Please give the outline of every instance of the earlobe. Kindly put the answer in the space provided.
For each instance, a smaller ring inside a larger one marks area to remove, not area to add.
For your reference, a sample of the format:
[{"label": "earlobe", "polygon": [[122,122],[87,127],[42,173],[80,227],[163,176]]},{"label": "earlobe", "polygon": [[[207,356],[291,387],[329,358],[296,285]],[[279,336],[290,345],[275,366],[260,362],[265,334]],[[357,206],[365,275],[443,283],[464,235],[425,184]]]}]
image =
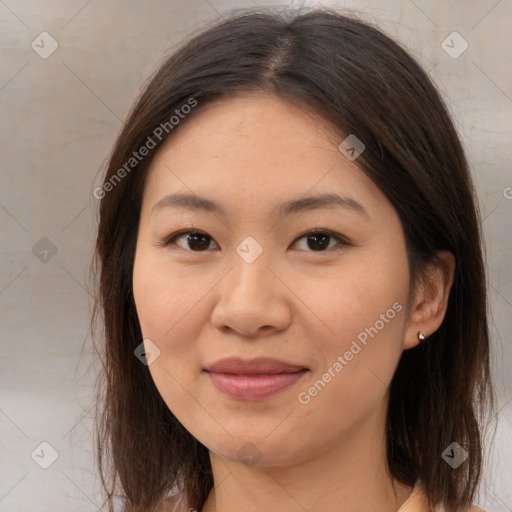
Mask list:
[{"label": "earlobe", "polygon": [[414,302],[411,309],[409,322],[406,329],[404,343],[404,350],[414,347],[421,342],[426,343],[429,336],[438,330],[445,316],[450,292],[454,278],[456,261],[452,253],[448,251],[438,251],[435,258],[425,269],[419,280],[414,296]]}]

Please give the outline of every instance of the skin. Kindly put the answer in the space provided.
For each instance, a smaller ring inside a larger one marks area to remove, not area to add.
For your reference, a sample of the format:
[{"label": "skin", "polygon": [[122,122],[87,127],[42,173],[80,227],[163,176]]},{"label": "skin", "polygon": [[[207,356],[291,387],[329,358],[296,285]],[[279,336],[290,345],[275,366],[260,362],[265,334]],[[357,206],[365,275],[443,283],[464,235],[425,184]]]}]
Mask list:
[{"label": "skin", "polygon": [[[266,511],[295,512],[343,511],[397,511],[413,489],[394,482],[386,469],[385,422],[389,384],[403,351],[418,344],[418,330],[431,335],[443,321],[455,263],[450,253],[440,253],[441,261],[429,274],[429,282],[420,282],[412,295],[403,229],[395,209],[375,184],[337,149],[343,138],[321,118],[279,97],[259,92],[238,94],[206,106],[178,129],[155,156],[148,173],[144,190],[133,277],[133,290],[143,336],[157,346],[161,353],[148,368],[164,401],[187,430],[209,449],[215,484],[202,512]],[[237,400],[216,390],[203,368],[227,356],[248,358],[266,356],[305,366],[310,370],[293,386],[260,402]],[[404,307],[355,355],[306,405],[298,400],[299,393],[308,390],[367,327],[373,326],[396,302]],[[286,200],[332,191],[359,201],[367,214],[349,208],[333,207],[280,216],[271,211]],[[220,202],[227,214],[172,208],[152,209],[166,194],[189,192]],[[303,235],[314,228],[332,231],[350,241],[347,246],[330,237],[321,251]],[[250,235],[264,251],[250,264],[235,250]],[[207,247],[201,251],[183,235],[167,246],[162,243],[174,233],[190,228],[209,235],[198,240]],[[239,454],[243,446],[253,459],[245,464]]]}]

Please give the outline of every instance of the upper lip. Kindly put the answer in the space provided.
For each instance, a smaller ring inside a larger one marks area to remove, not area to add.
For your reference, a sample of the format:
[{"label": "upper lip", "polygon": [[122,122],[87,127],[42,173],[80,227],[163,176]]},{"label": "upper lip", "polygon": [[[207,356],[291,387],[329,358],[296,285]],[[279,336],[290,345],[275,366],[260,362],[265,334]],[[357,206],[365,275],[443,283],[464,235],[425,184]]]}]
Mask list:
[{"label": "upper lip", "polygon": [[231,358],[226,358],[219,360],[204,369],[207,371],[214,373],[245,374],[265,374],[292,373],[307,369],[305,366],[294,364],[271,358],[260,357],[251,359]]}]

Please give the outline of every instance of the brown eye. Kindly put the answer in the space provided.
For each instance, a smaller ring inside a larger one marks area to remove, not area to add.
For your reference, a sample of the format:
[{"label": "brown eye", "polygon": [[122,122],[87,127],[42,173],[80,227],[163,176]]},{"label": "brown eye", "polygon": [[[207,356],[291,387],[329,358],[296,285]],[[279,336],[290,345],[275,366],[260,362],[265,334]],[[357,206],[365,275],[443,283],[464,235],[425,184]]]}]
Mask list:
[{"label": "brown eye", "polygon": [[181,238],[186,237],[185,247],[179,246],[186,250],[190,250],[193,252],[199,252],[204,251],[209,248],[209,243],[212,239],[210,236],[204,233],[196,231],[185,231],[174,235],[164,243],[165,247],[175,243],[176,240]]},{"label": "brown eye", "polygon": [[[340,246],[344,246],[349,245],[347,241],[340,236],[330,231],[315,230],[304,234],[296,240],[306,239],[306,245],[309,250],[308,252],[325,252],[330,249]],[[330,242],[334,240],[338,242],[332,246]]]},{"label": "brown eye", "polygon": [[[328,250],[350,245],[349,242],[337,234],[327,230],[314,230],[306,233],[297,239],[295,243],[298,243],[298,240],[306,239],[306,252],[325,252]],[[205,233],[198,231],[193,231],[189,230],[180,232],[173,235],[161,244],[167,247],[175,244],[182,248],[191,252],[202,252],[207,251],[213,239]],[[176,241],[182,238],[186,238],[184,245],[176,244]],[[333,240],[337,243],[332,244]]]}]

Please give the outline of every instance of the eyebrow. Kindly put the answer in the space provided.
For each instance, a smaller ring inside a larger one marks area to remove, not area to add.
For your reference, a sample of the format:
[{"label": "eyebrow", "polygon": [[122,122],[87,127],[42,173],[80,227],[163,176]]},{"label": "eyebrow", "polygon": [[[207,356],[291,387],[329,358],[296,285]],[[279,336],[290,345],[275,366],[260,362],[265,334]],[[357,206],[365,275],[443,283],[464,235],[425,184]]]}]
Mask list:
[{"label": "eyebrow", "polygon": [[[357,213],[368,218],[370,217],[362,204],[352,198],[340,195],[336,193],[324,193],[318,195],[302,197],[298,199],[293,199],[282,204],[272,213],[282,216],[325,208],[333,208],[340,207]],[[226,216],[226,210],[216,201],[188,193],[173,193],[165,196],[155,203],[151,211],[151,215],[156,212],[168,208],[176,208],[185,209],[193,211],[205,211]]]}]

